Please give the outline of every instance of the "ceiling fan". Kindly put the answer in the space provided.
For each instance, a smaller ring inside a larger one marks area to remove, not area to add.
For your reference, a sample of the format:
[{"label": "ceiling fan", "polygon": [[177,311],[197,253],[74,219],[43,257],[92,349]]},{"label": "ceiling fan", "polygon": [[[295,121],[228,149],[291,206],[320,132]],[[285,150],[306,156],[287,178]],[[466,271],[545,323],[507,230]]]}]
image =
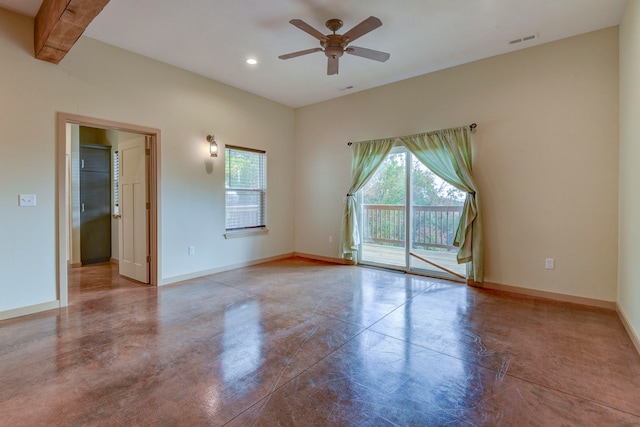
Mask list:
[{"label": "ceiling fan", "polygon": [[306,32],[320,41],[320,47],[295,52],[279,56],[279,58],[284,60],[312,53],[323,51],[328,58],[327,75],[333,75],[338,74],[338,69],[339,59],[345,52],[352,55],[383,62],[389,59],[391,54],[375,50],[353,46],[348,46],[351,42],[377,28],[382,25],[381,19],[371,16],[366,19],[342,35],[335,33],[343,26],[343,22],[339,19],[329,19],[324,25],[334,33],[325,35],[300,19],[293,19],[289,21],[293,25]]}]

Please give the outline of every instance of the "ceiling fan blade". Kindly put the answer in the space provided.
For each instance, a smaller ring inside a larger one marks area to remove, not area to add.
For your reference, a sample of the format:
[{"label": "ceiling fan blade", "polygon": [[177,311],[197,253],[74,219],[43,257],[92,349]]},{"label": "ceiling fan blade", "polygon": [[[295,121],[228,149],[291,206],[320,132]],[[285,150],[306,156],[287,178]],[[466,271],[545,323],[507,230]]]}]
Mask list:
[{"label": "ceiling fan blade", "polygon": [[337,75],[338,73],[339,61],[338,57],[328,57],[327,75]]},{"label": "ceiling fan blade", "polygon": [[375,50],[359,47],[351,46],[344,50],[346,53],[357,56],[363,57],[369,59],[375,60],[381,62],[386,62],[390,57],[391,54]]},{"label": "ceiling fan blade", "polygon": [[300,19],[293,19],[289,21],[292,25],[293,25],[306,32],[319,40],[321,40],[325,39],[325,35],[308,24],[302,20]]},{"label": "ceiling fan blade", "polygon": [[372,16],[369,17],[348,31],[344,35],[343,33],[343,38],[348,38],[348,41],[351,42],[373,30],[381,26],[383,24],[379,18]]},{"label": "ceiling fan blade", "polygon": [[284,60],[304,55],[321,51],[324,49],[317,47],[319,48],[314,48],[301,51],[299,51],[279,56],[279,59],[283,59]]}]

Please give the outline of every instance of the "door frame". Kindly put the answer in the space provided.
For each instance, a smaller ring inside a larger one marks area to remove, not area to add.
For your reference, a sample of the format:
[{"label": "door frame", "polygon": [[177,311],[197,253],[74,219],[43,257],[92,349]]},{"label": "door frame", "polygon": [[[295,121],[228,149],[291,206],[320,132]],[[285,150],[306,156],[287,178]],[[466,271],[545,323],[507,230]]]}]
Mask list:
[{"label": "door frame", "polygon": [[57,124],[56,135],[57,152],[56,157],[56,236],[57,240],[56,259],[57,297],[61,307],[68,306],[68,273],[67,252],[69,233],[67,222],[69,207],[65,197],[68,184],[68,177],[66,172],[67,156],[67,123],[96,128],[120,131],[151,136],[148,178],[150,207],[149,214],[150,284],[158,287],[159,263],[159,230],[158,226],[159,210],[160,164],[160,153],[161,133],[160,129],[107,120],[67,113],[58,112],[56,119]]}]

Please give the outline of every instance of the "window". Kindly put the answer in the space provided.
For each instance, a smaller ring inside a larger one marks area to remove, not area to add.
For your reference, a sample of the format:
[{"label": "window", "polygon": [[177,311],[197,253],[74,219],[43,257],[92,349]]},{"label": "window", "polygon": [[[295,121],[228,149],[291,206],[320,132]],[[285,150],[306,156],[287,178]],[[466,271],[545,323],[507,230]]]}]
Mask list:
[{"label": "window", "polygon": [[265,229],[266,225],[266,152],[258,150],[229,146],[225,146],[225,187],[226,191],[225,200],[226,222],[226,230],[231,231]]},{"label": "window", "polygon": [[118,151],[114,151],[113,154],[113,198],[112,203],[113,201],[113,214],[118,216],[119,212],[119,155]]}]

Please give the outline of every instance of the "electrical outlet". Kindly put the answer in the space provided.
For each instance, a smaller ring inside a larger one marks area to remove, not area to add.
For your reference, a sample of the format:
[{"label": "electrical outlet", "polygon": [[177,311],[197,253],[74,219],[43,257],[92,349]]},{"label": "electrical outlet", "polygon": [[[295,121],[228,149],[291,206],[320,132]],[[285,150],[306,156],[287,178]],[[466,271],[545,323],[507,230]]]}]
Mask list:
[{"label": "electrical outlet", "polygon": [[20,194],[19,197],[19,206],[22,207],[32,207],[36,206],[36,195],[34,194]]},{"label": "electrical outlet", "polygon": [[189,246],[188,249],[188,255],[194,255],[195,253],[195,247],[193,246]]},{"label": "electrical outlet", "polygon": [[553,258],[547,258],[545,261],[545,265],[546,269],[554,269],[555,267],[555,262]]},{"label": "electrical outlet", "polygon": [[333,243],[333,236],[329,236],[328,238],[328,242],[331,243]]}]

